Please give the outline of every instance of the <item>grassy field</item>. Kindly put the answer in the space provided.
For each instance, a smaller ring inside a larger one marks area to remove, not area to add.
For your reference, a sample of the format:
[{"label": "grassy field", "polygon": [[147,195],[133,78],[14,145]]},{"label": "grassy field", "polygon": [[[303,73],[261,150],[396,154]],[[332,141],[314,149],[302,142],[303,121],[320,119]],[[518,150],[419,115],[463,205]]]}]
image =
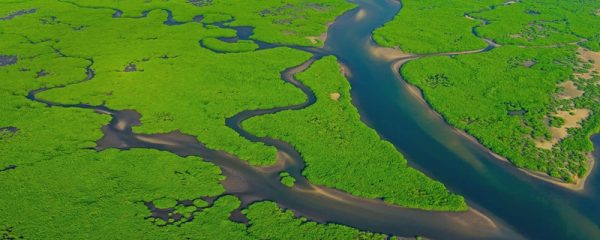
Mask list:
[{"label": "grassy field", "polygon": [[298,75],[298,79],[311,88],[316,94],[317,102],[308,108],[297,111],[289,111],[257,117],[244,122],[244,127],[260,136],[268,136],[290,142],[302,153],[307,165],[303,173],[312,183],[335,188],[368,198],[381,198],[390,203],[416,208],[436,210],[466,210],[466,204],[461,197],[448,193],[442,184],[431,180],[421,173],[407,166],[406,161],[391,143],[381,140],[377,133],[361,122],[359,114],[351,102],[349,84],[340,72],[336,59],[332,57],[327,57],[315,63],[306,71]]},{"label": "grassy field", "polygon": [[436,111],[440,112],[449,123],[473,135],[483,144],[511,161],[516,166],[542,172],[568,182],[576,182],[589,171],[587,164],[588,154],[594,149],[589,137],[599,131],[597,69],[593,58],[579,56],[583,48],[595,51],[600,50],[598,43],[600,28],[599,1],[580,1],[534,0],[512,1],[468,1],[456,0],[448,2],[418,1],[403,1],[404,7],[395,19],[375,32],[375,40],[380,44],[413,53],[439,53],[479,49],[485,46],[483,39],[487,38],[499,44],[499,48],[489,52],[470,55],[429,57],[409,62],[400,70],[405,79],[422,90],[426,99]]}]

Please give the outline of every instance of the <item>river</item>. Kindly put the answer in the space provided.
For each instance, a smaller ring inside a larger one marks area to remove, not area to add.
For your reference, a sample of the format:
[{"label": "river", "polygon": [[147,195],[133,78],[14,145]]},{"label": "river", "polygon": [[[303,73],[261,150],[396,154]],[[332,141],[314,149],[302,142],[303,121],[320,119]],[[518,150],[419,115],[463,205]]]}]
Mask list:
[{"label": "river", "polygon": [[[500,160],[492,155],[482,146],[463,136],[450,126],[412,91],[411,87],[403,81],[390,61],[373,54],[373,43],[370,35],[374,29],[391,20],[401,8],[401,4],[392,0],[356,0],[360,7],[342,16],[330,28],[326,47],[346,65],[350,72],[349,77],[352,87],[352,95],[354,103],[359,109],[364,121],[377,131],[381,136],[394,144],[405,156],[411,165],[433,178],[442,182],[452,191],[465,196],[469,205],[482,210],[485,214],[501,220],[527,238],[538,239],[600,239],[600,196],[599,192],[600,180],[597,173],[593,170],[583,191],[577,192],[535,179],[523,173],[508,163]],[[596,149],[600,146],[600,138],[594,137]],[[361,10],[363,17],[356,17]],[[599,157],[596,151],[595,158]]]}]

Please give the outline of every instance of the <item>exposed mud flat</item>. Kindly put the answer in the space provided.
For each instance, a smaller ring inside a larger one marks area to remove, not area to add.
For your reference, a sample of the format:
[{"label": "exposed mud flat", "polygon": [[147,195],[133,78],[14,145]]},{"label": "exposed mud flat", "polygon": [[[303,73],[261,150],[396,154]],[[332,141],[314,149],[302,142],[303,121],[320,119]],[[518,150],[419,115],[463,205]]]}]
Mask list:
[{"label": "exposed mud flat", "polygon": [[555,116],[564,119],[564,124],[560,127],[550,127],[550,131],[553,137],[549,140],[541,139],[543,140],[536,140],[535,143],[537,147],[550,150],[556,144],[560,142],[564,138],[568,137],[568,129],[575,128],[581,128],[581,122],[588,118],[591,112],[590,110],[586,109],[576,109],[569,111],[558,111],[552,116]]},{"label": "exposed mud flat", "polygon": [[[326,31],[321,34],[322,35],[316,36],[309,36],[305,37],[314,45],[317,45],[322,44],[326,41],[328,36],[328,32]],[[327,24],[327,28],[333,24],[332,22],[328,23]]]},{"label": "exposed mud flat", "polygon": [[559,98],[557,99],[573,99],[582,96],[585,92],[581,90],[579,90],[573,81],[566,81],[562,83],[559,86],[561,90],[557,97]]},{"label": "exposed mud flat", "polygon": [[577,52],[579,56],[581,61],[585,63],[591,63],[592,67],[588,72],[584,73],[577,73],[576,76],[586,79],[592,79],[594,74],[595,75],[599,75],[600,73],[600,52],[596,52],[588,50],[583,48],[579,48]]},{"label": "exposed mud flat", "polygon": [[341,96],[340,93],[336,92],[332,93],[330,93],[330,96],[329,94],[331,100],[336,101],[338,101],[339,100]]}]

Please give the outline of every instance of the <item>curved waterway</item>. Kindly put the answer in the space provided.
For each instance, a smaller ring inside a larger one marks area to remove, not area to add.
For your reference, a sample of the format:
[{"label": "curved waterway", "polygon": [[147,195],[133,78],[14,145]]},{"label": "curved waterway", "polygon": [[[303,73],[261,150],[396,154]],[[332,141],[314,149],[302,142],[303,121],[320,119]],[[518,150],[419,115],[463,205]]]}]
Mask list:
[{"label": "curved waterway", "polygon": [[[226,124],[247,139],[276,147],[279,151],[277,165],[262,168],[250,166],[244,161],[230,154],[208,148],[195,138],[177,131],[163,134],[136,134],[131,127],[139,124],[140,115],[133,110],[115,111],[102,106],[56,103],[37,98],[36,94],[50,89],[44,88],[31,91],[28,98],[51,106],[85,108],[112,115],[114,120],[102,129],[105,134],[98,142],[97,150],[111,149],[149,148],[172,152],[181,156],[199,156],[219,166],[226,178],[223,182],[227,194],[233,194],[242,200],[242,208],[254,202],[266,200],[273,201],[299,215],[323,223],[338,223],[369,231],[400,236],[421,236],[440,239],[600,239],[600,195],[596,186],[600,180],[596,173],[591,175],[584,191],[578,192],[562,188],[533,178],[491,155],[484,147],[466,137],[443,121],[399,76],[398,69],[402,63],[420,56],[390,55],[391,51],[376,47],[371,38],[371,32],[394,17],[402,6],[395,0],[355,0],[359,7],[340,16],[330,27],[325,47],[319,50],[290,46],[313,53],[313,59],[282,72],[282,79],[296,86],[306,94],[307,101],[298,105],[275,108],[244,111],[227,120]],[[465,196],[470,206],[470,211],[460,213],[424,211],[388,205],[379,200],[361,199],[337,190],[313,185],[301,175],[305,165],[301,155],[288,143],[275,139],[257,137],[241,128],[241,123],[248,118],[281,111],[302,109],[313,104],[316,100],[312,91],[294,78],[294,74],[306,70],[314,61],[327,54],[336,55],[343,64],[351,84],[354,103],[359,109],[364,121],[378,131],[380,135],[393,143],[407,158],[412,166],[445,184],[450,190]],[[279,182],[280,171],[287,171],[297,180],[294,188],[288,188]],[[93,60],[89,59],[88,76],[81,81],[94,80]],[[490,47],[481,50],[449,54],[472,54],[493,49],[495,45],[490,42]],[[244,222],[237,210],[232,215],[232,219]]]},{"label": "curved waterway", "polygon": [[[494,219],[499,219],[523,236],[533,239],[600,239],[600,178],[594,169],[583,191],[569,190],[531,177],[518,170],[508,163],[498,159],[479,144],[464,136],[438,116],[398,74],[397,61],[387,59],[380,54],[371,39],[371,32],[382,24],[392,19],[401,8],[400,3],[390,0],[356,0],[360,7],[342,16],[330,28],[326,48],[338,57],[348,70],[348,77],[352,86],[352,97],[365,122],[378,131],[382,137],[392,142],[407,158],[412,166],[422,171],[431,177],[442,182],[452,191],[465,196],[470,206],[475,207]],[[596,136],[593,140],[597,149],[600,145],[600,138]],[[597,151],[594,156],[598,161],[599,155]]]}]

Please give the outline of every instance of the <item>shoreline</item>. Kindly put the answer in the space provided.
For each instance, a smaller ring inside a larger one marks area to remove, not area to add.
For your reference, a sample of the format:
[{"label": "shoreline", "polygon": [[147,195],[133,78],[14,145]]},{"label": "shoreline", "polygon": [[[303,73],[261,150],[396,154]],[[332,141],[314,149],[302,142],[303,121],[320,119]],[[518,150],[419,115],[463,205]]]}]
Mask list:
[{"label": "shoreline", "polygon": [[578,178],[576,182],[572,183],[565,182],[541,172],[527,169],[516,166],[505,157],[501,156],[482,144],[478,139],[465,131],[454,126],[447,122],[447,120],[438,112],[433,109],[428,101],[424,97],[422,90],[416,86],[403,79],[400,73],[401,68],[406,62],[419,57],[414,55],[403,59],[399,59],[393,62],[392,63],[391,67],[400,81],[404,83],[407,90],[421,102],[427,105],[428,110],[443,121],[448,126],[452,128],[454,132],[464,137],[470,141],[476,144],[493,157],[498,160],[509,163],[512,167],[529,176],[534,178],[554,185],[560,187],[577,192],[583,192],[585,189],[585,185],[595,166],[595,160],[592,153],[588,153],[588,158],[586,162],[586,166],[588,170],[582,177]]}]

